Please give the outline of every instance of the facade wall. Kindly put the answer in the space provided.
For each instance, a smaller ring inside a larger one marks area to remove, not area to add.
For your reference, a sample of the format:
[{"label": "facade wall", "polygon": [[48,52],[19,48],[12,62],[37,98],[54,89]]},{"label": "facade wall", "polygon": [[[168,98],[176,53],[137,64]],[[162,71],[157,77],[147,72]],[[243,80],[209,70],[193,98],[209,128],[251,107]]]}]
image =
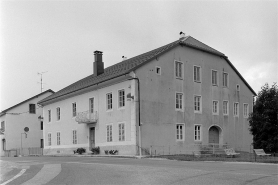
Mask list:
[{"label": "facade wall", "polygon": [[[18,149],[22,147],[22,148],[41,147],[41,139],[43,139],[43,131],[41,128],[41,120],[37,118],[42,114],[42,108],[37,105],[37,102],[53,93],[48,92],[36,98],[34,98],[9,110],[6,113],[6,115],[0,117],[1,121],[5,121],[5,127],[4,136],[6,144],[6,150]],[[29,104],[35,104],[36,108],[36,113],[29,113]],[[29,131],[27,133],[27,139],[24,130],[25,126],[29,128]],[[21,113],[19,114],[10,114],[12,113]]]},{"label": "facade wall", "polygon": [[[248,131],[249,125],[247,119],[243,117],[243,103],[249,104],[249,114],[252,110],[253,94],[226,61],[218,56],[213,55],[186,47],[179,46],[157,58],[135,71],[136,75],[140,78],[141,100],[141,119],[142,125],[141,127],[142,147],[149,151],[151,146],[157,150],[168,151],[172,153],[187,152],[191,152],[194,148],[194,144],[203,144],[205,145],[209,143],[209,131],[210,127],[215,126],[219,129],[220,135],[219,145],[226,144],[238,150],[249,151],[252,141],[252,137]],[[175,75],[175,60],[182,62],[183,68],[183,79],[178,79]],[[175,109],[176,97],[176,92],[183,93],[183,107],[181,111]],[[201,113],[194,113],[194,95],[201,95]],[[201,67],[201,83],[194,82],[194,76],[193,69],[194,65]],[[194,125],[201,125],[201,141],[195,141],[194,139]],[[183,124],[183,137],[182,141],[177,141],[177,129],[176,124]],[[218,86],[212,86],[212,70],[217,70],[218,76]],[[218,100],[218,114],[214,115],[212,112],[212,100]],[[234,102],[239,102],[239,117],[233,116],[233,106]],[[223,100],[229,101],[229,108],[228,115],[223,115]],[[223,87],[222,72],[228,73],[228,87]],[[156,66],[161,67],[161,75],[157,74]],[[240,91],[236,90],[236,84],[240,84]]]},{"label": "facade wall", "polygon": [[[128,93],[134,92],[134,82],[130,81],[125,81],[114,84],[79,95],[43,106],[43,117],[45,118],[44,127],[45,128],[44,133],[44,154],[48,155],[60,153],[61,154],[72,154],[74,150],[80,147],[86,148],[87,152],[90,148],[90,128],[95,126],[95,147],[99,146],[102,154],[107,150],[117,149],[121,155],[133,154],[134,155],[136,151],[136,141],[135,116],[134,111],[135,101],[125,101],[125,105],[123,108],[119,108],[118,103],[118,91],[124,89],[125,93],[125,98]],[[85,124],[76,122],[75,118],[72,114],[72,104],[76,102],[77,113],[87,111],[89,110],[89,102],[90,98],[94,98],[94,111],[97,111],[98,119],[97,123]],[[125,141],[119,141],[119,123],[125,123]],[[107,98],[106,100],[107,93],[112,93],[112,110],[107,110]],[[112,142],[107,142],[107,125],[112,125]],[[77,130],[77,143],[73,145],[73,130]],[[57,107],[60,107],[60,111],[61,117],[59,121],[57,121],[57,116],[56,111]],[[57,132],[60,132],[60,146],[57,142]],[[48,121],[48,110],[51,110],[51,122]],[[48,142],[48,134],[51,133],[51,146]]]}]

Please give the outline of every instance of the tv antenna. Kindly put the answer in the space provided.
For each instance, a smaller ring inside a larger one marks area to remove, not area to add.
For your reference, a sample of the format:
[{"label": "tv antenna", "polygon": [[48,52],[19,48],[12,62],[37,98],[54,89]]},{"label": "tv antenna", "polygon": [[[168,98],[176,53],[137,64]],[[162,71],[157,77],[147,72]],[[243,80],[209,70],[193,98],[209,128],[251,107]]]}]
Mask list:
[{"label": "tv antenna", "polygon": [[43,72],[38,73],[40,72],[36,73],[41,76],[41,81],[37,83],[40,83],[41,85],[41,93],[43,89],[43,83],[44,85],[42,78],[42,76],[43,74],[49,72],[47,71]]}]

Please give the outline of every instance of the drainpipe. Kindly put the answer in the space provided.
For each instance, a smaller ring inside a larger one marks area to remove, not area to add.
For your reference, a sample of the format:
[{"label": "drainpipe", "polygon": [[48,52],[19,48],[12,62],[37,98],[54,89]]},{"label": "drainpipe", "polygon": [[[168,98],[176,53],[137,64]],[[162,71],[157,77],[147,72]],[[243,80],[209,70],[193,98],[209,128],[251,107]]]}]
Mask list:
[{"label": "drainpipe", "polygon": [[134,77],[130,79],[127,80],[137,80],[138,84],[137,82],[138,86],[138,107],[139,105],[138,112],[138,118],[139,124],[138,122],[139,131],[138,129],[139,139],[139,154],[140,158],[142,156],[141,147],[141,126],[140,111],[140,81],[138,77]]}]

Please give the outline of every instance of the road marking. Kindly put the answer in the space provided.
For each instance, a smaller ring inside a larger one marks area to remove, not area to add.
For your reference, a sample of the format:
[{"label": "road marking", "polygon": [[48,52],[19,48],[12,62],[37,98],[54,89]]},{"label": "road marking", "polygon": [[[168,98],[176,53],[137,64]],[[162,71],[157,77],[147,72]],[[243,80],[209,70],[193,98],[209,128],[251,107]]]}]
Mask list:
[{"label": "road marking", "polygon": [[22,169],[17,175],[5,182],[0,185],[5,185],[10,182],[21,176],[24,172],[25,174],[26,169]]},{"label": "road marking", "polygon": [[33,178],[29,180],[22,184],[23,185],[40,185],[48,183],[51,180],[58,175],[61,171],[61,164],[46,164]]}]

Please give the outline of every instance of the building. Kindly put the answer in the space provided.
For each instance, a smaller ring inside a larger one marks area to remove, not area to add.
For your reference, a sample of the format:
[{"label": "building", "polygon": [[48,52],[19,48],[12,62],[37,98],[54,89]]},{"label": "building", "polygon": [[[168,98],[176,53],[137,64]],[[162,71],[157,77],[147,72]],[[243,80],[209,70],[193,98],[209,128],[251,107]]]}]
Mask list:
[{"label": "building", "polygon": [[99,145],[102,154],[107,150],[117,149],[121,155],[135,155],[153,152],[160,153],[192,153],[196,146],[212,144],[218,146],[228,145],[238,150],[249,151],[252,141],[252,137],[249,132],[248,115],[252,110],[253,98],[256,94],[224,54],[206,45],[190,36],[185,36],[181,33],[181,38],[169,44],[132,58],[124,60],[112,66],[105,68],[102,59],[102,52],[95,51],[94,73],[89,76],[74,83],[39,102],[43,106],[44,128],[45,154],[72,153],[75,148],[82,147],[89,149]]},{"label": "building", "polygon": [[3,151],[8,150],[19,150],[23,148],[43,147],[43,127],[42,112],[42,108],[37,105],[37,102],[41,100],[54,93],[51,89],[43,92],[30,98],[7,109],[3,110],[0,114],[1,126],[1,130],[3,133],[1,136],[1,156],[4,155]]}]

